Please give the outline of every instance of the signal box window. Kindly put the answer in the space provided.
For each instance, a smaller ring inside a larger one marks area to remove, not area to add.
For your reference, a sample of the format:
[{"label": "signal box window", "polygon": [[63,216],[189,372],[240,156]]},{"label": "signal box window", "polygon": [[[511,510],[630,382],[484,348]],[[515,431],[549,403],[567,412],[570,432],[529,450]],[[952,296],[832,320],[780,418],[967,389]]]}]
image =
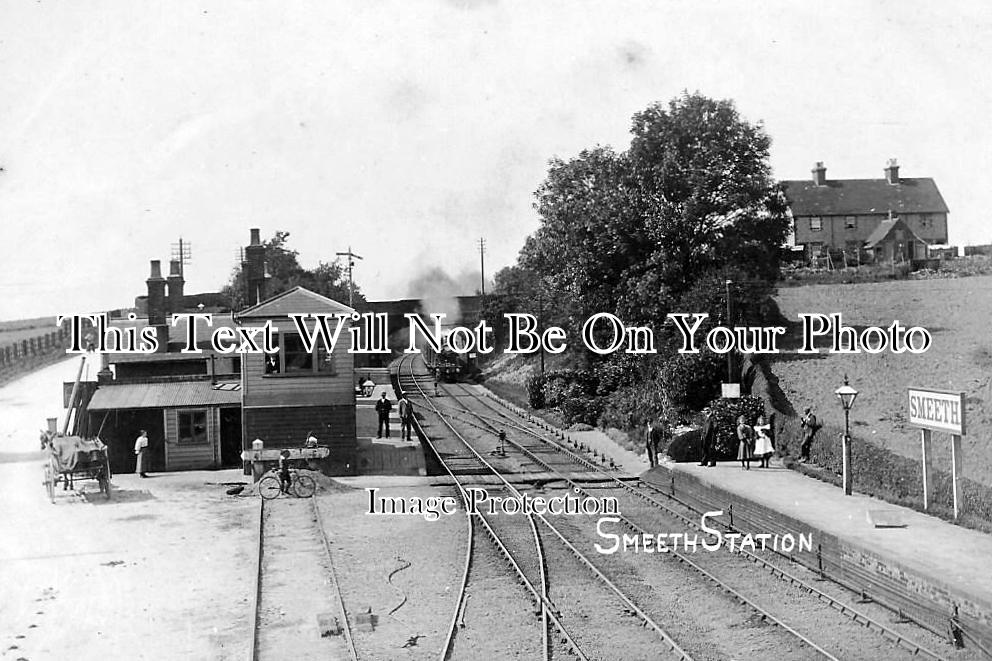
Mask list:
[{"label": "signal box window", "polygon": [[313,355],[305,350],[301,337],[297,334],[292,334],[288,333],[283,335],[283,345],[281,351],[284,373],[297,373],[301,372],[310,373],[313,371]]},{"label": "signal box window", "polygon": [[811,217],[809,223],[810,221],[810,231],[822,231],[822,221],[821,217]]},{"label": "signal box window", "polygon": [[316,351],[316,371],[325,375],[337,375],[333,354],[326,351],[326,350],[319,342]]},{"label": "signal box window", "polygon": [[183,445],[190,444],[203,444],[207,443],[206,411],[201,410],[199,411],[180,411],[178,414],[178,443]]}]

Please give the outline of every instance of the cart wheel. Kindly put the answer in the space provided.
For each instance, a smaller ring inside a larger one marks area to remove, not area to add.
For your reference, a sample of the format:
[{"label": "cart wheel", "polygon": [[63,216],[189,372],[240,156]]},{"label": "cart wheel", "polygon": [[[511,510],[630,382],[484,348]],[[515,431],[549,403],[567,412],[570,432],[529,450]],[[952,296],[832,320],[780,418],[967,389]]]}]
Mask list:
[{"label": "cart wheel", "polygon": [[49,499],[54,504],[55,500],[54,481],[54,476],[50,465],[46,465],[44,468],[44,482]]},{"label": "cart wheel", "polygon": [[294,491],[297,497],[306,498],[313,496],[316,490],[316,484],[313,478],[307,475],[302,475],[298,474],[295,476],[294,487]]},{"label": "cart wheel", "polygon": [[270,475],[266,475],[258,482],[257,489],[260,496],[264,499],[268,500],[276,498],[281,494],[281,482],[277,477]]}]

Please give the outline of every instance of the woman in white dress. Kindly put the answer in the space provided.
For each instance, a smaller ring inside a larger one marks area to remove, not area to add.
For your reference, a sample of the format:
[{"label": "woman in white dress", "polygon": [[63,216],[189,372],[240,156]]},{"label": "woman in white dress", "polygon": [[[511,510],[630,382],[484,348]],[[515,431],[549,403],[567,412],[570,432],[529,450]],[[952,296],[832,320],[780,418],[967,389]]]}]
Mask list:
[{"label": "woman in white dress", "polygon": [[760,467],[765,468],[769,468],[769,460],[774,451],[771,439],[768,433],[770,429],[770,425],[766,423],[765,418],[762,414],[754,425],[755,437],[753,456],[761,461]]}]

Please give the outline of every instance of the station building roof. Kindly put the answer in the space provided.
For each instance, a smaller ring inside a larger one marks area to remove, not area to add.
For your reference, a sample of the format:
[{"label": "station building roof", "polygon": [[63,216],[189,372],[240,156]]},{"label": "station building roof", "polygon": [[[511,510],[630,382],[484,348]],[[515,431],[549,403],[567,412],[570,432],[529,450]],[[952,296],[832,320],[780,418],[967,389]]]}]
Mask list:
[{"label": "station building roof", "polygon": [[278,318],[285,318],[293,314],[353,314],[355,310],[334,300],[306,289],[300,285],[259,303],[236,314],[236,319],[251,318],[255,319]]},{"label": "station building roof", "polygon": [[88,407],[89,410],[109,410],[122,409],[241,405],[241,387],[239,382],[226,382],[212,383],[208,380],[186,381],[181,381],[154,383],[142,383],[111,385],[100,385],[93,395]]}]

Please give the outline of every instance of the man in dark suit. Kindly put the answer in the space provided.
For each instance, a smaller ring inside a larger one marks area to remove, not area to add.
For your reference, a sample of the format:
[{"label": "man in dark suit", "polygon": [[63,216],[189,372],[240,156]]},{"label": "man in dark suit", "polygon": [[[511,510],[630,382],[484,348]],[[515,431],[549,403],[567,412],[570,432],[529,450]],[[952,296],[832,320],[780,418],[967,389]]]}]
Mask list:
[{"label": "man in dark suit", "polygon": [[703,411],[705,417],[700,437],[702,458],[698,466],[704,466],[715,467],[716,463],[714,457],[714,448],[716,432],[716,426],[713,420],[712,413],[709,407],[705,407]]},{"label": "man in dark suit", "polygon": [[412,426],[414,419],[413,405],[406,397],[403,393],[398,403],[399,416],[401,421],[401,439],[412,440]]},{"label": "man in dark suit", "polygon": [[383,390],[380,400],[376,402],[375,409],[378,415],[378,427],[377,438],[382,438],[384,429],[386,438],[390,438],[389,415],[392,408],[392,404],[388,398],[386,392]]}]

